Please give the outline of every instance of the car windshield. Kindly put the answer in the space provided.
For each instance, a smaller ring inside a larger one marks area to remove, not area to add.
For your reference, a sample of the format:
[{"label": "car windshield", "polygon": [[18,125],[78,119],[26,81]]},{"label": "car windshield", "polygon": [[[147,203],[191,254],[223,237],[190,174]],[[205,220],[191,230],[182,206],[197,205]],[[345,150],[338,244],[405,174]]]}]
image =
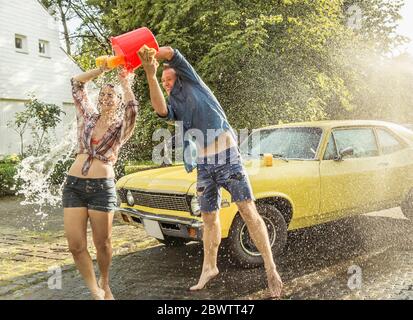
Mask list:
[{"label": "car windshield", "polygon": [[241,144],[240,149],[243,156],[250,157],[259,157],[265,154],[273,154],[274,157],[289,159],[310,160],[314,159],[322,136],[322,129],[317,127],[285,127],[287,128],[264,129],[258,130],[254,132]]}]

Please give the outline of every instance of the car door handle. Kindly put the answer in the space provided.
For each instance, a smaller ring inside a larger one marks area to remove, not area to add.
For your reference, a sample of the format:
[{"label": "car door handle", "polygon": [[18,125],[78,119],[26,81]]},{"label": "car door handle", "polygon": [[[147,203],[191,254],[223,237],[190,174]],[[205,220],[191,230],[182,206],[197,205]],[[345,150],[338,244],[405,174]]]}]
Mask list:
[{"label": "car door handle", "polygon": [[383,163],[379,163],[378,166],[387,166],[390,164],[387,162],[381,162]]}]

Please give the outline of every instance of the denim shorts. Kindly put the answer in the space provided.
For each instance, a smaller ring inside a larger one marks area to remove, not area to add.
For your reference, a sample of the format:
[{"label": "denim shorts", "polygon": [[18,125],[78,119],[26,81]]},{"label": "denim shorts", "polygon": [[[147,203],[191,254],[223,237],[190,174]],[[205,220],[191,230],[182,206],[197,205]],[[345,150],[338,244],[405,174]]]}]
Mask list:
[{"label": "denim shorts", "polygon": [[242,165],[241,156],[237,148],[229,148],[223,152],[203,158],[198,158],[197,171],[197,193],[201,211],[203,213],[209,213],[220,209],[221,203],[221,186],[231,194],[232,202],[239,202],[247,200],[254,200],[251,185],[248,177]]},{"label": "denim shorts", "polygon": [[117,200],[115,184],[115,178],[81,178],[72,176],[68,176],[64,185],[62,201],[64,208],[71,208],[84,207],[93,210],[108,212],[113,211],[117,206]]}]

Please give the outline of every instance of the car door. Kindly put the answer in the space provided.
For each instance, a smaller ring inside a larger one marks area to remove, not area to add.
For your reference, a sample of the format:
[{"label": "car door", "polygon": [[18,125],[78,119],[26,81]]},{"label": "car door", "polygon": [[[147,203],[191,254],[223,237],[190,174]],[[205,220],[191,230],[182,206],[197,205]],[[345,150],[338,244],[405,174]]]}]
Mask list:
[{"label": "car door", "polygon": [[[380,163],[379,150],[373,127],[344,127],[342,128],[336,128],[331,131],[325,153],[320,165],[321,195],[320,211],[321,215],[330,215],[338,217],[350,213],[357,213],[361,211],[367,211],[375,206],[380,199],[382,192],[381,188],[385,173],[385,169]],[[341,159],[339,157],[339,153],[347,148],[353,148],[354,153]]]},{"label": "car door", "polygon": [[383,188],[385,191],[383,197],[386,202],[400,202],[404,192],[408,187],[409,182],[408,178],[409,174],[409,166],[411,166],[411,154],[406,144],[394,133],[390,129],[382,127],[375,128],[380,148],[382,162],[385,167],[385,178],[383,182]]}]

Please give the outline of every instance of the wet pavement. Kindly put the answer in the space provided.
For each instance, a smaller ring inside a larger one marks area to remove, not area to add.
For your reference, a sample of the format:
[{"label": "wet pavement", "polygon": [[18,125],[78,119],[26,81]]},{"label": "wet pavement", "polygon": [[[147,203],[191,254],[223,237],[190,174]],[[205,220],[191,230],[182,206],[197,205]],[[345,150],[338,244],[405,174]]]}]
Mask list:
[{"label": "wet pavement", "polygon": [[[287,246],[284,252],[276,261],[285,285],[283,299],[413,299],[413,223],[403,217],[399,208],[346,219],[290,233]],[[201,270],[202,256],[202,246],[198,243],[192,243],[180,248],[167,248],[145,234],[144,230],[115,223],[113,234],[114,255],[111,274],[112,290],[116,299],[267,299],[265,274],[262,268],[240,269],[229,264],[227,257],[220,255],[219,260],[220,275],[209,284],[205,290],[191,293],[188,288],[196,282]],[[91,299],[67,251],[62,229],[62,210],[57,210],[43,221],[45,227],[42,231],[33,219],[25,218],[28,210],[23,210],[14,199],[1,200],[0,223],[0,299]],[[53,288],[53,276],[57,266],[61,269],[61,288]],[[93,246],[88,245],[94,256]],[[23,223],[26,229],[20,228]]]}]

